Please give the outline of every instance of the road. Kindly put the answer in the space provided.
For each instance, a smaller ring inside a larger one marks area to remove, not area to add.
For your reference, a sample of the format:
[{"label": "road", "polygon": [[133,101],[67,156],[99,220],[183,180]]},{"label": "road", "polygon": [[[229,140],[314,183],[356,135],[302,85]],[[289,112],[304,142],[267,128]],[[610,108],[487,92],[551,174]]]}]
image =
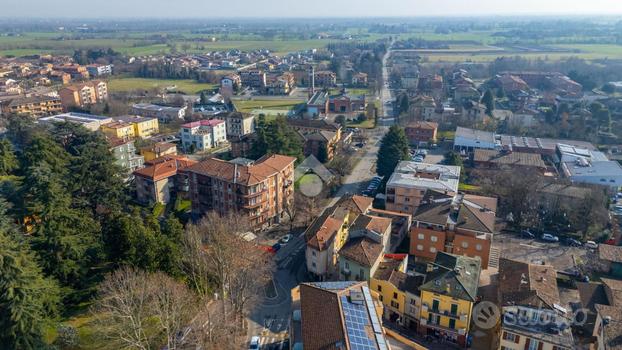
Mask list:
[{"label": "road", "polygon": [[[301,282],[304,282],[306,277],[304,232],[298,231],[293,234],[293,238],[277,252],[274,258],[277,268],[273,274],[274,288],[276,296],[268,297],[264,291],[260,291],[262,295],[259,304],[251,314],[248,320],[248,340],[253,336],[260,336],[261,350],[274,349],[287,349],[288,330],[291,310],[291,300],[290,291]],[[361,185],[368,182],[375,174],[374,167],[381,138],[388,129],[387,125],[392,125],[393,106],[387,106],[385,102],[393,100],[393,94],[385,84],[379,95],[384,108],[384,114],[378,118],[381,122],[377,128],[369,132],[369,140],[364,148],[365,152],[349,176],[343,180],[343,185],[329,202],[328,206],[334,205],[339,198],[347,193],[357,193]],[[383,80],[388,82],[388,71],[385,66],[383,70]],[[383,58],[383,64],[385,65],[390,54],[390,50]]]}]

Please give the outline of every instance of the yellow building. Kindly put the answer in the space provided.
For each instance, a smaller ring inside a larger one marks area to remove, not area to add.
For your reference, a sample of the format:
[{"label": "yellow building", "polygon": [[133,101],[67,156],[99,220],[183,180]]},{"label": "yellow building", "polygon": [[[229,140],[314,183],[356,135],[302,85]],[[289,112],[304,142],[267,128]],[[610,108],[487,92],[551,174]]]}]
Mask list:
[{"label": "yellow building", "polygon": [[135,131],[135,127],[131,123],[127,123],[118,121],[115,121],[110,123],[101,125],[101,131],[109,136],[114,137],[121,139],[125,139],[132,138],[136,136]]},{"label": "yellow building", "polygon": [[402,324],[404,317],[407,301],[406,292],[406,281],[408,277],[406,273],[406,269],[408,261],[407,255],[396,255],[395,258],[388,258],[381,262],[380,265],[370,280],[370,289],[379,294],[379,300],[384,304],[384,312],[383,317],[388,320]]},{"label": "yellow building", "polygon": [[114,119],[120,122],[128,123],[132,125],[134,129],[134,136],[142,138],[147,138],[156,134],[159,133],[159,124],[157,118],[152,118],[137,116],[123,116],[119,117],[115,117]]},{"label": "yellow building", "polygon": [[434,262],[429,264],[424,282],[419,289],[421,293],[421,307],[419,327],[419,333],[436,337],[465,346],[471,320],[473,306],[477,298],[477,293],[481,268],[481,262],[479,258],[472,258],[439,252]]},{"label": "yellow building", "polygon": [[144,158],[145,161],[150,161],[157,158],[170,155],[177,155],[177,150],[176,145],[171,143],[165,142],[159,142],[147,147],[141,148],[140,153]]}]

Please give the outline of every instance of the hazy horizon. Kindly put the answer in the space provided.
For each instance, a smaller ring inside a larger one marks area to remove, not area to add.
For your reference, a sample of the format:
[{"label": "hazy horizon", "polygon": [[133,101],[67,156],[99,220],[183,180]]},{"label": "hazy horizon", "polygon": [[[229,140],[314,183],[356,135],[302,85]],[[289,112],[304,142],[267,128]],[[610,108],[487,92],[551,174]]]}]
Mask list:
[{"label": "hazy horizon", "polygon": [[0,18],[126,18],[305,18],[328,17],[334,18],[371,17],[464,17],[491,16],[529,16],[574,15],[578,16],[593,15],[622,15],[622,1],[612,0],[568,0],[525,0],[509,3],[502,0],[388,0],[381,1],[359,0],[319,0],[297,4],[293,1],[279,0],[267,0],[261,1],[239,0],[227,6],[220,2],[196,0],[180,0],[173,2],[166,0],[109,0],[102,7],[100,3],[86,3],[73,0],[7,0]]}]

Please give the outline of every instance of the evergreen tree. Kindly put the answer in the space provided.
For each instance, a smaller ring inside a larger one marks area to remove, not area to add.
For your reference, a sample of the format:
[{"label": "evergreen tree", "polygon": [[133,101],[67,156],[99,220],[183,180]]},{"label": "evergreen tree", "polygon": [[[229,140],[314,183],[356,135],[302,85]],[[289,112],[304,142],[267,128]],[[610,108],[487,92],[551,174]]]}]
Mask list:
[{"label": "evergreen tree", "polygon": [[14,153],[12,144],[6,139],[2,139],[0,142],[0,175],[4,176],[8,175],[18,168],[19,164],[17,159]]},{"label": "evergreen tree", "polygon": [[45,323],[51,318],[56,316],[56,310],[60,299],[58,285],[52,280],[44,277],[40,268],[36,263],[36,258],[26,245],[21,244],[3,232],[0,232],[0,349],[37,349],[46,348],[42,336]]},{"label": "evergreen tree", "polygon": [[388,178],[393,172],[398,163],[401,161],[410,159],[410,154],[409,143],[403,128],[393,125],[382,139],[378,154],[377,163],[377,171],[378,175]]},{"label": "evergreen tree", "polygon": [[495,108],[495,102],[493,94],[491,90],[489,88],[484,94],[481,100],[481,101],[486,107],[486,114],[490,116],[492,116],[492,112]]},{"label": "evergreen tree", "polygon": [[207,104],[209,101],[207,96],[205,92],[206,91],[202,91],[200,95],[200,104],[203,105]]},{"label": "evergreen tree", "polygon": [[328,162],[328,151],[326,146],[323,142],[318,149],[317,159],[322,163],[326,163],[327,160]]}]

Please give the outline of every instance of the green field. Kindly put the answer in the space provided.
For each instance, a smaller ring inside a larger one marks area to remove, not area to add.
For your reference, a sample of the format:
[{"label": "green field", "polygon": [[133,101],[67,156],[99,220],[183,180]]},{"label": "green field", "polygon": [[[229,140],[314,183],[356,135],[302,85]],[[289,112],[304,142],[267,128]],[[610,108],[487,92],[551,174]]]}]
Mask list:
[{"label": "green field", "polygon": [[138,78],[114,78],[109,80],[109,91],[114,92],[120,92],[136,90],[162,89],[175,87],[174,90],[183,92],[189,94],[197,94],[204,90],[213,90],[217,85],[200,83],[190,80],[167,80]]},{"label": "green field", "polygon": [[283,114],[286,114],[297,106],[306,102],[302,100],[284,99],[263,99],[241,100],[236,100],[232,101],[234,104],[237,111],[245,113],[250,113],[252,112],[257,113],[261,110],[266,110],[266,114],[275,114],[274,111],[282,111]]}]

